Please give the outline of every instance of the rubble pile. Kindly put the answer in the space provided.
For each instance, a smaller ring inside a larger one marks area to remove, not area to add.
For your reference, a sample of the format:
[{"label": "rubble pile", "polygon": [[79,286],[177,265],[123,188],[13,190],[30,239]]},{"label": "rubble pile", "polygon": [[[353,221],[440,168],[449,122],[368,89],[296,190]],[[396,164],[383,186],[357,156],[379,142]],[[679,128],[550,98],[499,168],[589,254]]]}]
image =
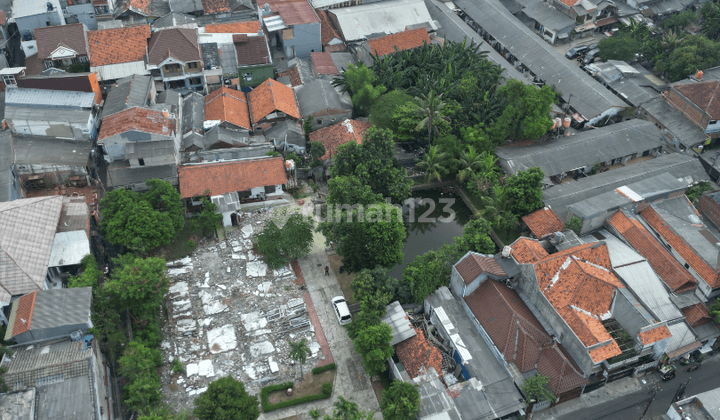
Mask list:
[{"label": "rubble pile", "polygon": [[[270,269],[252,249],[252,235],[262,231],[264,224],[274,216],[271,210],[243,214],[239,229],[227,232],[225,241],[203,241],[190,257],[168,263],[168,274],[171,278],[170,288],[167,298],[168,321],[163,329],[164,339],[161,346],[166,363],[163,375],[164,394],[171,406],[191,408],[193,399],[206,390],[209,383],[218,378],[229,374],[243,382],[250,394],[259,394],[260,388],[269,384],[299,380],[299,370],[289,355],[289,342],[305,338],[312,353],[304,367],[306,371],[325,357],[320,350],[304,299],[305,288],[294,283],[296,277],[290,265],[276,270]],[[185,368],[185,374],[173,374],[170,361],[179,359]]]}]

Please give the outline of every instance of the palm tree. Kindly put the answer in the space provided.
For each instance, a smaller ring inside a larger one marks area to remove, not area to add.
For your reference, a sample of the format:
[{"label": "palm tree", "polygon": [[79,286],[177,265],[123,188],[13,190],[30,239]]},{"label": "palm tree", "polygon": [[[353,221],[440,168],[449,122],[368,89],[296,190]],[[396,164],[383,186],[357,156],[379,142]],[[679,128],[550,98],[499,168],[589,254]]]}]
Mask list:
[{"label": "palm tree", "polygon": [[433,132],[437,135],[439,134],[438,124],[443,121],[450,121],[450,118],[441,114],[442,111],[447,104],[441,100],[443,95],[444,94],[436,95],[434,90],[430,90],[430,94],[426,95],[422,94],[420,98],[416,97],[415,100],[419,108],[419,114],[423,116],[423,119],[417,124],[416,131],[427,129],[428,135],[428,144],[431,144]]},{"label": "palm tree", "polygon": [[334,418],[342,420],[350,420],[357,419],[360,414],[358,406],[354,401],[348,400],[341,396],[339,396],[337,401],[334,404],[335,409],[333,414]]},{"label": "palm tree", "polygon": [[672,30],[668,30],[666,34],[663,35],[661,44],[666,47],[668,51],[672,51],[676,47],[683,41],[682,35],[676,33]]},{"label": "palm tree", "polygon": [[489,221],[494,230],[499,231],[507,231],[517,227],[518,223],[517,216],[512,213],[508,208],[505,190],[502,186],[496,185],[492,190],[492,194],[481,197],[484,207],[481,213],[483,218]]},{"label": "palm tree", "polygon": [[429,147],[427,152],[419,162],[418,160],[417,167],[425,172],[425,181],[429,182],[436,179],[439,183],[442,179],[442,176],[448,173],[448,170],[445,166],[447,155],[444,153],[439,152],[438,147],[433,145]]},{"label": "palm tree", "polygon": [[304,376],[302,366],[306,362],[307,356],[311,354],[311,352],[306,343],[306,338],[296,342],[289,341],[290,348],[290,352],[289,354],[292,359],[300,362],[301,377],[301,381],[304,380]]},{"label": "palm tree", "polygon": [[467,181],[476,171],[482,167],[482,155],[476,151],[476,149],[472,146],[468,146],[466,151],[461,153],[460,159],[455,159],[455,161],[458,165],[459,169],[457,176],[458,181],[463,182]]},{"label": "palm tree", "polygon": [[479,154],[477,162],[476,168],[471,174],[470,181],[476,189],[482,193],[491,188],[499,181],[502,174],[501,170],[497,164],[497,159],[495,155],[487,152],[483,152]]}]

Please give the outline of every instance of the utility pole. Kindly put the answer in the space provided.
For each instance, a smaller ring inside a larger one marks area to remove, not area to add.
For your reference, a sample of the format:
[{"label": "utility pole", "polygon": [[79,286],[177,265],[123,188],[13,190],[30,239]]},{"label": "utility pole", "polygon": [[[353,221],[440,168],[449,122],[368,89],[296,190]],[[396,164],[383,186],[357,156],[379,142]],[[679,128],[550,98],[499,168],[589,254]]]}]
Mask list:
[{"label": "utility pole", "polygon": [[678,401],[682,399],[687,386],[688,385],[691,378],[691,376],[685,383],[681,383],[672,401],[673,403]]},{"label": "utility pole", "polygon": [[646,404],[642,413],[640,419],[643,419],[649,408],[651,404],[655,398],[659,388],[656,382],[655,387],[653,391],[651,396]]}]

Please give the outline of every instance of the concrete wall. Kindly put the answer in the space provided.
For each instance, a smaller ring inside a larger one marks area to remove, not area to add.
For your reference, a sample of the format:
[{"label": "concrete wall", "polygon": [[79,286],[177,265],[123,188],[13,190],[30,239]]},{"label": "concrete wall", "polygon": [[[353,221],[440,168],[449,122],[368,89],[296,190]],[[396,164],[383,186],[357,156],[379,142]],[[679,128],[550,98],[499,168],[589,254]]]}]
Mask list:
[{"label": "concrete wall", "polygon": [[48,0],[53,4],[54,10],[49,13],[45,7],[39,8],[37,14],[23,17],[15,18],[21,37],[28,31],[32,33],[34,39],[34,29],[44,27],[65,25],[66,23],[58,0]]},{"label": "concrete wall", "polygon": [[321,31],[319,22],[303,24],[293,26],[293,39],[282,40],[287,58],[300,57],[309,57],[311,52],[322,52],[323,50],[321,39]]},{"label": "concrete wall", "polygon": [[90,3],[86,3],[86,4],[68,5],[65,9],[67,13],[64,15],[67,21],[70,17],[74,17],[78,19],[79,23],[84,23],[88,30],[97,30],[98,26],[94,10],[94,6]]},{"label": "concrete wall", "polygon": [[348,119],[352,118],[352,109],[347,110],[337,109],[326,109],[312,114],[313,119],[312,124],[314,130],[326,127]]},{"label": "concrete wall", "polygon": [[88,314],[88,324],[83,324],[67,325],[59,327],[37,330],[30,330],[18,335],[14,337],[18,344],[28,343],[33,341],[47,339],[64,336],[68,336],[69,337],[72,332],[80,330],[85,332],[90,328],[89,319],[89,312]]},{"label": "concrete wall", "polygon": [[9,127],[14,134],[45,136],[58,137],[56,138],[89,141],[95,138],[97,133],[95,125],[96,121],[96,116],[90,111],[88,111],[88,119],[87,123],[72,123],[64,121],[23,120],[13,119],[7,120]]},{"label": "concrete wall", "polygon": [[649,322],[640,315],[634,306],[623,293],[616,293],[612,309],[613,317],[617,320],[630,336],[636,337],[639,332],[649,325]]}]

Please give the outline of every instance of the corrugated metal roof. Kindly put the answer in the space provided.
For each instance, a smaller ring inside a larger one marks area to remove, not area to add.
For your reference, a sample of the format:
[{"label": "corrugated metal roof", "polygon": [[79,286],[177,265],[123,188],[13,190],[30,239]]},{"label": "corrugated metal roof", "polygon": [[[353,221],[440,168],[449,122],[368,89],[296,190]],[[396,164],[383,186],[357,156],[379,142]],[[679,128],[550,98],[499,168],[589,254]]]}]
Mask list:
[{"label": "corrugated metal roof", "polygon": [[43,121],[65,123],[72,123],[85,124],[89,123],[92,111],[88,109],[50,109],[34,108],[26,106],[16,106],[5,108],[5,118],[8,120],[14,120]]},{"label": "corrugated metal roof", "polygon": [[694,124],[679,111],[666,102],[664,98],[658,97],[645,103],[641,106],[650,116],[656,119],[672,133],[676,140],[687,147],[692,147],[705,141],[709,136],[703,132],[704,131]]},{"label": "corrugated metal roof", "polygon": [[[328,10],[331,14],[335,15],[339,24],[339,30],[346,41],[354,41],[364,39],[373,34],[389,34],[403,32],[407,26],[426,23],[433,21],[423,0],[396,0],[363,5]],[[440,25],[433,25],[434,30]]]},{"label": "corrugated metal roof", "polygon": [[688,324],[684,321],[671,325],[667,325],[672,335],[669,339],[668,345],[666,351],[668,354],[693,344],[693,343],[697,343],[697,347],[701,347],[701,343],[697,339],[691,328],[687,325]]},{"label": "corrugated metal roof", "polygon": [[380,320],[392,328],[392,339],[390,344],[393,346],[414,336],[418,334],[417,333],[408,319],[406,314],[399,302],[400,301],[395,301],[386,306],[386,314]]},{"label": "corrugated metal roof", "polygon": [[566,59],[562,54],[551,46],[515,17],[497,0],[474,1],[470,0],[455,0],[456,4],[486,31],[496,39],[535,74],[548,85],[555,85],[565,101],[570,100],[572,106],[587,119],[591,119],[614,107],[623,108],[627,106],[623,101],[601,85],[570,60]]},{"label": "corrugated metal roof", "polygon": [[69,91],[42,89],[20,88],[7,89],[5,96],[6,108],[21,106],[23,107],[42,108],[91,109],[95,100],[95,92],[89,92]]},{"label": "corrugated metal roof", "polygon": [[99,81],[101,81],[118,79],[136,74],[142,75],[146,75],[150,74],[145,65],[144,61],[136,61],[134,62],[121,63],[98,66],[91,66],[91,72],[97,73]]},{"label": "corrugated metal roof", "polygon": [[92,149],[92,143],[87,141],[70,141],[52,137],[30,136],[15,136],[14,141],[15,161],[17,165],[46,164],[55,165],[66,165],[72,167],[86,167],[88,163],[90,152]]},{"label": "corrugated metal roof", "polygon": [[116,85],[112,86],[107,95],[102,112],[102,118],[106,117],[130,108],[138,106],[142,107],[147,105],[153,80],[150,76],[138,75],[135,75],[118,80]]},{"label": "corrugated metal roof", "polygon": [[271,32],[288,28],[288,27],[284,22],[281,16],[277,15],[272,16],[263,17],[263,21],[265,25],[268,32]]},{"label": "corrugated metal roof", "polygon": [[82,229],[78,231],[64,232],[59,232],[55,234],[54,242],[48,267],[70,266],[79,264],[84,256],[90,254],[90,250],[89,241],[87,235]]},{"label": "corrugated metal roof", "polygon": [[547,3],[540,1],[523,9],[522,12],[526,15],[552,31],[556,31],[566,29],[568,33],[575,25],[575,20],[564,14]]}]

